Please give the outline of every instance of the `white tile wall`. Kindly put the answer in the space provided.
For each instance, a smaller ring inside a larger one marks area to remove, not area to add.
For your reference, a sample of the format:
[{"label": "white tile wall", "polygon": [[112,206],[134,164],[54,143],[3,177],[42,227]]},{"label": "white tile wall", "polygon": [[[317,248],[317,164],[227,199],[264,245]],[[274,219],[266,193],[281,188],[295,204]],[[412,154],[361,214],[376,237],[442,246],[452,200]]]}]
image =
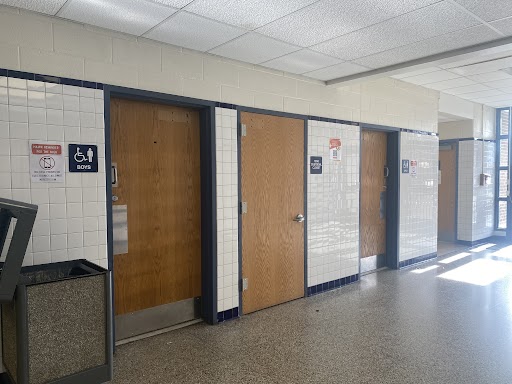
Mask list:
[{"label": "white tile wall", "polygon": [[[459,171],[458,194],[458,232],[457,236],[458,240],[471,241],[477,241],[492,236],[494,231],[494,209],[495,187],[496,178],[495,173],[495,166],[496,144],[492,142],[472,141],[461,141],[459,144]],[[491,185],[480,186],[480,174],[483,172],[491,175]]]},{"label": "white tile wall", "polygon": [[216,173],[217,183],[217,230],[218,298],[218,312],[239,307],[239,291],[238,236],[238,186],[237,111],[223,108],[216,108],[216,163],[217,169]]},{"label": "white tile wall", "polygon": [[[308,162],[311,156],[323,156],[323,171],[321,175],[308,173],[307,180],[308,191],[307,195],[308,263],[308,287],[342,278],[359,273],[359,173],[360,151],[360,128],[356,126],[309,120],[308,125]],[[340,138],[342,142],[342,161],[329,160],[329,138]]]},{"label": "white tile wall", "polygon": [[417,176],[400,173],[400,215],[399,242],[400,250],[399,260],[403,261],[437,252],[438,184],[438,169],[439,141],[438,137],[401,132],[401,155],[401,159],[417,160]]},{"label": "white tile wall", "polygon": [[[40,206],[23,265],[31,265],[83,258],[107,268],[106,223],[106,199],[103,91],[34,81],[0,77],[0,95],[8,95],[0,98],[0,125],[2,129],[0,145],[0,197],[32,203]],[[65,182],[59,183],[32,183],[30,179],[29,166],[29,144],[32,140],[56,142],[62,143],[65,156],[66,169]],[[81,142],[98,145],[99,159],[99,173],[67,173],[68,165],[67,144]],[[1,258],[5,257],[6,246]]]}]

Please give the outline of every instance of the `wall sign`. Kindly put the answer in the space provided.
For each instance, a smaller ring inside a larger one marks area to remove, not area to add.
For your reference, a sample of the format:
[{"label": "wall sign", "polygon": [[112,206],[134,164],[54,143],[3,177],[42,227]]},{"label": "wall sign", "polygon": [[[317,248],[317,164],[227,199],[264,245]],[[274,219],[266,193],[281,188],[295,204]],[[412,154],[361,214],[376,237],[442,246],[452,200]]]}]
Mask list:
[{"label": "wall sign", "polygon": [[30,169],[31,181],[37,183],[48,182],[53,183],[64,182],[64,174],[65,170],[64,163],[64,157],[62,151],[62,145],[57,143],[50,143],[30,142]]},{"label": "wall sign", "polygon": [[96,145],[82,144],[69,144],[69,172],[98,172],[98,153]]},{"label": "wall sign", "polygon": [[403,159],[402,162],[402,173],[405,174],[409,173],[409,160],[407,160]]},{"label": "wall sign", "polygon": [[329,143],[330,155],[330,159],[333,160],[337,161],[341,161],[341,139],[337,138],[330,138]]},{"label": "wall sign", "polygon": [[322,157],[318,156],[311,156],[310,159],[310,174],[322,174]]},{"label": "wall sign", "polygon": [[410,163],[410,170],[411,176],[416,176],[417,174],[417,161],[415,160],[411,160]]}]

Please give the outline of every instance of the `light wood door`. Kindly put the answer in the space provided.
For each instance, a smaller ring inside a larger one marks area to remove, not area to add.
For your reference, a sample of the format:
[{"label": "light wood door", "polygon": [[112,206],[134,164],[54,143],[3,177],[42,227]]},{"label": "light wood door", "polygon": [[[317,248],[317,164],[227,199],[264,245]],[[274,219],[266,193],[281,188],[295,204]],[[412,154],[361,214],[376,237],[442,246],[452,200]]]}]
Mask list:
[{"label": "light wood door", "polygon": [[200,120],[198,111],[171,106],[119,99],[113,99],[111,103],[111,133],[112,161],[118,164],[118,187],[113,187],[113,194],[119,198],[113,205],[127,205],[128,219],[128,253],[114,256],[115,314],[123,314],[195,297],[201,296],[201,230],[200,171]]},{"label": "light wood door", "polygon": [[439,161],[441,177],[441,182],[438,187],[438,236],[440,240],[449,241],[455,241],[455,212],[456,190],[456,149],[453,147],[441,147],[439,153]]},{"label": "light wood door", "polygon": [[381,193],[386,191],[386,183],[384,170],[387,162],[387,136],[386,132],[368,131],[363,130],[361,136],[361,197],[360,206],[361,256],[362,258],[377,255],[385,254],[386,250],[386,221],[385,217],[381,217],[381,197],[385,197],[385,194],[381,196]]},{"label": "light wood door", "polygon": [[246,125],[247,136],[241,138],[242,201],[247,202],[247,213],[242,215],[242,275],[248,282],[248,287],[242,295],[244,313],[248,313],[305,296],[304,295],[304,223],[293,221],[298,214],[304,214],[304,121],[295,119],[243,112],[241,116],[242,123]]}]

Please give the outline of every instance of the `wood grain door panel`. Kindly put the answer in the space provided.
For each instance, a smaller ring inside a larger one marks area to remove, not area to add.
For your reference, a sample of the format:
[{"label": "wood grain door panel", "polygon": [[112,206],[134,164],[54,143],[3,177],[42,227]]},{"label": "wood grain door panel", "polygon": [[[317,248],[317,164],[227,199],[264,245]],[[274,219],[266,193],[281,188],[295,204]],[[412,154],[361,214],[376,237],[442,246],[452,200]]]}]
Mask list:
[{"label": "wood grain door panel", "polygon": [[452,146],[451,149],[441,149],[439,152],[439,160],[441,175],[441,183],[438,187],[438,236],[440,240],[449,241],[455,241],[456,237],[455,228],[455,217],[456,187],[456,149]]},{"label": "wood grain door panel", "polygon": [[127,205],[128,215],[128,254],[114,255],[114,281],[116,314],[123,314],[195,297],[201,296],[201,222],[200,179],[200,120],[198,111],[178,107],[127,100],[113,99],[111,105],[112,161],[118,164],[118,187],[113,188],[113,192],[119,199],[114,205]]},{"label": "wood grain door panel", "polygon": [[297,214],[304,214],[304,121],[295,119],[242,112],[241,122],[247,126],[247,136],[241,138],[241,147],[242,201],[247,202],[248,212],[242,215],[242,277],[248,279],[248,288],[242,295],[244,313],[248,313],[298,298],[304,297],[304,224],[293,221]]},{"label": "wood grain door panel", "polygon": [[361,134],[361,185],[360,218],[361,258],[377,255],[385,254],[386,250],[386,218],[381,218],[380,209],[381,192],[385,192],[386,181],[384,175],[384,169],[387,163],[387,134],[383,132],[363,130]]}]

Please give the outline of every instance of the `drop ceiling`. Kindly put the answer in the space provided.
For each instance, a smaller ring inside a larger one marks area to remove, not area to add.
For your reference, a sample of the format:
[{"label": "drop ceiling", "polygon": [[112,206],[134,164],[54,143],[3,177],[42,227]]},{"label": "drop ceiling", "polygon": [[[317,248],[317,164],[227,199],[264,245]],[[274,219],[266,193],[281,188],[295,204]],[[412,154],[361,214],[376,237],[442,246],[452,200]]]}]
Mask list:
[{"label": "drop ceiling", "polygon": [[[401,63],[431,55],[495,40],[512,35],[512,1],[506,0],[303,0],[61,0],[0,0],[0,4],[8,5],[167,43],[317,79],[327,81]],[[481,83],[470,75],[439,68],[418,75],[415,82],[424,84],[439,83],[434,86],[469,94],[474,93],[475,98],[484,99],[498,96],[503,92],[499,86],[491,86],[485,83],[503,80],[498,76],[488,77]]]}]

